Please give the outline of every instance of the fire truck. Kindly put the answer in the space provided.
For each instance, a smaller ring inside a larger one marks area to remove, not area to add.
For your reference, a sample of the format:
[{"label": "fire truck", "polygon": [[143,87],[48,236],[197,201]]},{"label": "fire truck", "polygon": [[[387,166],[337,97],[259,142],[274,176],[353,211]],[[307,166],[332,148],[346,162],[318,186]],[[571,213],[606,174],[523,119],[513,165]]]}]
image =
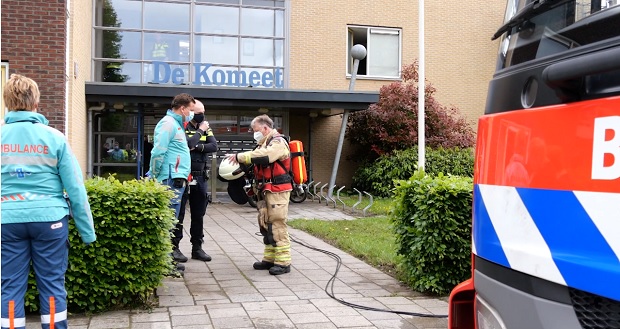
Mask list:
[{"label": "fire truck", "polygon": [[454,288],[449,299],[449,329],[540,329],[559,328],[620,329],[620,6],[617,0],[508,0],[504,23],[491,38],[500,40],[496,71],[489,85],[485,113],[479,120],[476,150],[472,231],[472,277]]}]

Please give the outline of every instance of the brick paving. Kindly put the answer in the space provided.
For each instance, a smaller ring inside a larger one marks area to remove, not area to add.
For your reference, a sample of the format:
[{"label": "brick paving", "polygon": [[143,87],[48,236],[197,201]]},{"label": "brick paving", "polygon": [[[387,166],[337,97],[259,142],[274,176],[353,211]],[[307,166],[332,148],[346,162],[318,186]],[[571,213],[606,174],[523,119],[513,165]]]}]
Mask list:
[{"label": "brick paving", "polygon": [[[218,202],[209,205],[205,219],[205,251],[214,258],[207,263],[189,259],[183,278],[166,278],[162,286],[156,290],[160,305],[151,311],[115,311],[91,316],[77,315],[69,317],[69,328],[74,329],[108,329],[117,328],[150,329],[291,328],[309,329],[314,328],[381,328],[430,329],[447,327],[447,318],[423,318],[384,312],[365,310],[346,306],[328,296],[325,289],[337,266],[336,261],[327,255],[293,242],[291,251],[293,265],[290,273],[274,277],[267,272],[252,269],[252,263],[262,258],[262,236],[257,235],[256,210],[248,205],[237,205],[218,195]],[[347,302],[387,310],[435,314],[447,314],[448,306],[445,300],[428,297],[412,291],[393,278],[358,259],[304,232],[290,228],[289,232],[292,238],[312,246],[335,253],[341,257],[342,263],[333,288],[336,297]],[[354,220],[354,216],[309,199],[301,204],[290,204],[289,218],[313,218],[333,220]],[[181,251],[188,256],[192,253],[187,231],[181,243]],[[28,316],[27,328],[40,328],[37,317]],[[186,217],[189,222],[189,208]]]}]

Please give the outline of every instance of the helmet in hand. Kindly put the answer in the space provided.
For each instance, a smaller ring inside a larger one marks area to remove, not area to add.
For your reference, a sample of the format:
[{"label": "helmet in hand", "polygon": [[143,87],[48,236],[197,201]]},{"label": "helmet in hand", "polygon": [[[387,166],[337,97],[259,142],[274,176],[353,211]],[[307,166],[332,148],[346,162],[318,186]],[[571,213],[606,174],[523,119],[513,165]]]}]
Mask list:
[{"label": "helmet in hand", "polygon": [[239,164],[231,162],[228,158],[223,158],[219,166],[218,172],[219,176],[228,181],[235,180],[243,176],[245,172],[241,169]]}]

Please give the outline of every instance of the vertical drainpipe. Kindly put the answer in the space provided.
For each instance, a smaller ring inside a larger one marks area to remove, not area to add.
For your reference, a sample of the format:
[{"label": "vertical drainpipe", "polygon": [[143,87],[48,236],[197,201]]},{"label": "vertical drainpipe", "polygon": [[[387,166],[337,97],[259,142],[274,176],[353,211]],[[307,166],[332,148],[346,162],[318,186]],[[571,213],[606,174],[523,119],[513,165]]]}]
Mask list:
[{"label": "vertical drainpipe", "polygon": [[66,79],[65,84],[65,103],[64,114],[65,118],[64,129],[64,133],[67,138],[69,138],[69,104],[70,94],[71,68],[70,64],[71,60],[70,56],[71,34],[71,18],[70,20],[71,12],[71,5],[70,0],[66,0],[66,16],[67,14],[66,23],[66,45],[65,54],[66,60],[65,75]]}]

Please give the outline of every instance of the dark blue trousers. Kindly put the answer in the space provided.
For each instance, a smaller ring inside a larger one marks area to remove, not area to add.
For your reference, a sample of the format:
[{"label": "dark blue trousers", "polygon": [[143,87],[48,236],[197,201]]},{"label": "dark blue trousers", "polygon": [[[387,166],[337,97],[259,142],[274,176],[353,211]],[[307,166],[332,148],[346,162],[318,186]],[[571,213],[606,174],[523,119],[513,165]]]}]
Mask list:
[{"label": "dark blue trousers", "polygon": [[[13,224],[2,224],[1,231],[1,309],[2,313],[1,324],[2,329],[9,328],[12,321],[15,329],[25,328],[24,296],[27,290],[27,283],[31,262],[34,269],[39,296],[42,328],[48,329],[52,320],[56,329],[67,329],[67,320],[65,279],[65,273],[67,269],[69,245],[68,238],[68,216],[56,222],[37,222]],[[9,319],[9,301],[13,301],[14,309],[14,319]],[[53,306],[54,312],[50,315],[50,310]]]}]

